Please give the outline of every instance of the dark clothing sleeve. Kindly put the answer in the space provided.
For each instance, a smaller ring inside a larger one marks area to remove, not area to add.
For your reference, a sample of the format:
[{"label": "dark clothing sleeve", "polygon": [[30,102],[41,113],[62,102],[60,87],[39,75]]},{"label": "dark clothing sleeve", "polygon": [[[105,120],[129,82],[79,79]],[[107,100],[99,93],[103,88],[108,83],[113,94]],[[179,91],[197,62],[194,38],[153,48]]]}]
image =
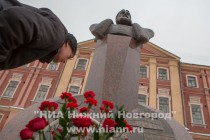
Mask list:
[{"label": "dark clothing sleeve", "polygon": [[8,69],[17,67],[31,62],[35,60],[39,59],[60,48],[64,42],[67,31],[63,24],[49,9],[45,8],[38,9],[27,5],[20,6],[13,6],[2,11],[0,11],[0,69]]},{"label": "dark clothing sleeve", "polygon": [[0,11],[5,10],[3,9],[10,8],[12,6],[22,6],[22,3],[18,2],[20,1],[14,0],[0,0]]}]

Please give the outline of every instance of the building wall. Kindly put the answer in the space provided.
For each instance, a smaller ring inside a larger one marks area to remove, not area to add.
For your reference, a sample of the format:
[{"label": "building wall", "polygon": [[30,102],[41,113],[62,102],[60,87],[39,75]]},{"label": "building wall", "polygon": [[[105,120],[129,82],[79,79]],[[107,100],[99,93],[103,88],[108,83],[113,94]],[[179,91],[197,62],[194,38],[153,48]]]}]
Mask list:
[{"label": "building wall", "polygon": [[[210,117],[209,112],[210,114],[209,97],[210,97],[209,90],[209,83],[208,79],[210,78],[209,71],[210,71],[210,67],[205,66],[207,67],[197,65],[187,64],[182,64],[181,67],[181,69],[183,84],[184,98],[185,102],[186,120],[187,128],[188,128],[190,132],[196,133],[200,133],[199,134],[195,134],[192,136],[196,139],[200,140],[207,138],[204,136],[201,135],[204,134],[202,135],[210,134]],[[198,124],[194,122],[193,123],[192,114],[191,104],[196,104],[201,106],[201,110],[202,114],[203,122],[202,124]],[[194,76],[196,79],[197,87],[189,87],[188,82],[188,80],[187,76]],[[210,135],[209,137],[208,136],[207,139],[210,139]]]},{"label": "building wall", "polygon": [[[143,94],[146,95],[146,104],[155,109],[159,109],[159,97],[165,97],[169,99],[169,109],[172,116],[175,119],[184,126],[185,124],[196,140],[201,140],[210,137],[201,135],[200,133],[204,134],[210,134],[209,124],[210,126],[210,96],[209,92],[210,76],[210,67],[206,66],[193,65],[189,64],[180,64],[180,58],[151,43],[146,43],[140,51],[141,59],[139,66],[147,66],[147,76],[144,78],[139,78],[139,94]],[[20,83],[12,99],[0,98],[0,114],[5,114],[1,122],[0,129],[14,116],[16,112],[33,104],[33,100],[35,96],[40,83],[43,81],[43,77],[48,77],[48,84],[50,80],[51,87],[46,98],[50,98],[56,96],[60,96],[63,91],[69,91],[71,86],[75,86],[78,87],[78,94],[83,94],[94,54],[94,50],[97,49],[94,40],[89,40],[78,44],[78,50],[75,57],[69,60],[64,64],[60,64],[57,70],[51,71],[47,70],[48,66],[47,64],[43,64],[36,61],[32,63],[27,67],[24,66],[16,69],[4,71],[0,71],[0,91],[4,91],[10,78],[12,77],[13,73],[19,73],[23,75]],[[193,96],[199,97],[200,103],[202,107],[205,125],[195,125],[191,123],[190,102],[190,97]],[[188,88],[186,80],[186,75],[193,75],[197,77],[198,84],[198,88]],[[168,79],[164,80],[158,79],[158,72],[159,68],[163,68],[167,70]],[[79,59],[88,60],[84,69],[77,69]],[[0,95],[4,93],[0,93]],[[183,102],[184,99],[184,106]]]},{"label": "building wall", "polygon": [[[64,64],[59,64],[56,70],[48,70],[48,65],[47,63],[43,64],[37,61],[36,61],[29,64],[15,69],[0,71],[0,114],[3,114],[3,118],[0,122],[0,130],[5,126],[8,121],[12,119],[15,115],[17,113],[27,107],[30,106],[35,103],[34,99],[37,93],[37,91],[41,82],[47,84],[48,82],[50,86],[49,91],[45,98],[47,99],[53,97],[55,93],[55,89],[57,88],[57,84],[64,66]],[[19,83],[12,97],[7,97],[3,96],[4,92],[9,84],[10,80],[14,80],[19,81]]]}]

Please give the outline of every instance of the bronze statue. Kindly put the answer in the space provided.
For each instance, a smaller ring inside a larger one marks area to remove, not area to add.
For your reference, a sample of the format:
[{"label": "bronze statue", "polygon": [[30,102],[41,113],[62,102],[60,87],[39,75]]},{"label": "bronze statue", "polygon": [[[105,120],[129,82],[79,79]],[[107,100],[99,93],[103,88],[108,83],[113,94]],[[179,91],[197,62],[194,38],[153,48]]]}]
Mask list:
[{"label": "bronze statue", "polygon": [[116,18],[116,22],[117,26],[115,25],[114,27],[114,24],[112,20],[110,19],[106,19],[101,22],[98,24],[94,24],[90,26],[90,30],[92,34],[97,38],[95,39],[103,39],[106,35],[107,34],[113,34],[124,35],[133,37],[136,41],[136,43],[138,43],[142,44],[148,42],[150,38],[154,37],[154,33],[151,29],[143,28],[137,23],[132,23],[131,16],[129,11],[123,9],[117,14]]}]

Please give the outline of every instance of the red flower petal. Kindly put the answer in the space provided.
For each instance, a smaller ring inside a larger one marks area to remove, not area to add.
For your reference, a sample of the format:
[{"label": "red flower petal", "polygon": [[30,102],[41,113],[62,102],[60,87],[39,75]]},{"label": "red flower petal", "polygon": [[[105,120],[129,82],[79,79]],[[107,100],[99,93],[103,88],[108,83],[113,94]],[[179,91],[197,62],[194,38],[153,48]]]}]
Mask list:
[{"label": "red flower petal", "polygon": [[20,134],[21,140],[26,140],[34,138],[33,137],[33,133],[30,129],[26,128],[24,130],[23,128],[20,132]]}]

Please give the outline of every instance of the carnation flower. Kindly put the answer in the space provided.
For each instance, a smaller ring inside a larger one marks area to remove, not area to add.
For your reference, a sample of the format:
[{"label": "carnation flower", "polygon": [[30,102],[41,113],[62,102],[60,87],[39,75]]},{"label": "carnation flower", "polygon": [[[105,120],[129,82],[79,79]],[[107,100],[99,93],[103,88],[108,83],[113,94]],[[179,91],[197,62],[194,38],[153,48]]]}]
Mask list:
[{"label": "carnation flower", "polygon": [[59,97],[62,99],[69,99],[67,98],[72,97],[72,94],[68,92],[62,92],[62,95]]},{"label": "carnation flower", "polygon": [[85,128],[86,126],[86,128],[93,124],[90,118],[91,117],[85,116],[78,116],[74,118],[73,119],[73,123],[76,127],[81,128]]},{"label": "carnation flower", "polygon": [[26,129],[22,129],[20,132],[20,134],[21,140],[26,140],[34,138],[33,137],[33,132],[28,128],[24,128]]},{"label": "carnation flower", "polygon": [[111,109],[115,108],[114,107],[113,103],[105,100],[103,100],[102,103],[105,107],[109,107]]},{"label": "carnation flower", "polygon": [[44,129],[48,124],[48,123],[45,118],[41,118],[37,117],[38,118],[35,118],[30,121],[29,122],[26,126],[27,127],[33,131],[36,131]]},{"label": "carnation flower", "polygon": [[87,98],[94,98],[95,94],[93,91],[88,91],[84,93],[84,97]]},{"label": "carnation flower", "polygon": [[103,123],[102,125],[104,128],[108,128],[108,130],[113,129],[117,124],[114,120],[107,118],[106,118]]},{"label": "carnation flower", "polygon": [[133,129],[132,127],[129,123],[128,125],[128,122],[125,120],[122,121],[125,123],[125,127],[130,133]]},{"label": "carnation flower", "polygon": [[68,102],[77,103],[77,101],[73,96],[69,96],[71,97],[68,97]]},{"label": "carnation flower", "polygon": [[67,108],[74,109],[72,108],[77,108],[78,106],[78,104],[76,103],[68,103],[67,106]]},{"label": "carnation flower", "polygon": [[93,98],[86,98],[85,104],[86,102],[87,104],[96,106],[97,104],[97,100],[96,100]]},{"label": "carnation flower", "polygon": [[100,107],[101,112],[105,111],[104,110],[104,106]]},{"label": "carnation flower", "polygon": [[89,110],[89,108],[85,107],[83,107],[78,111],[81,113],[90,111]]},{"label": "carnation flower", "polygon": [[58,107],[58,104],[55,102],[45,101],[43,102],[42,102],[40,107],[38,108],[42,111],[47,110],[51,111],[55,111]]}]

